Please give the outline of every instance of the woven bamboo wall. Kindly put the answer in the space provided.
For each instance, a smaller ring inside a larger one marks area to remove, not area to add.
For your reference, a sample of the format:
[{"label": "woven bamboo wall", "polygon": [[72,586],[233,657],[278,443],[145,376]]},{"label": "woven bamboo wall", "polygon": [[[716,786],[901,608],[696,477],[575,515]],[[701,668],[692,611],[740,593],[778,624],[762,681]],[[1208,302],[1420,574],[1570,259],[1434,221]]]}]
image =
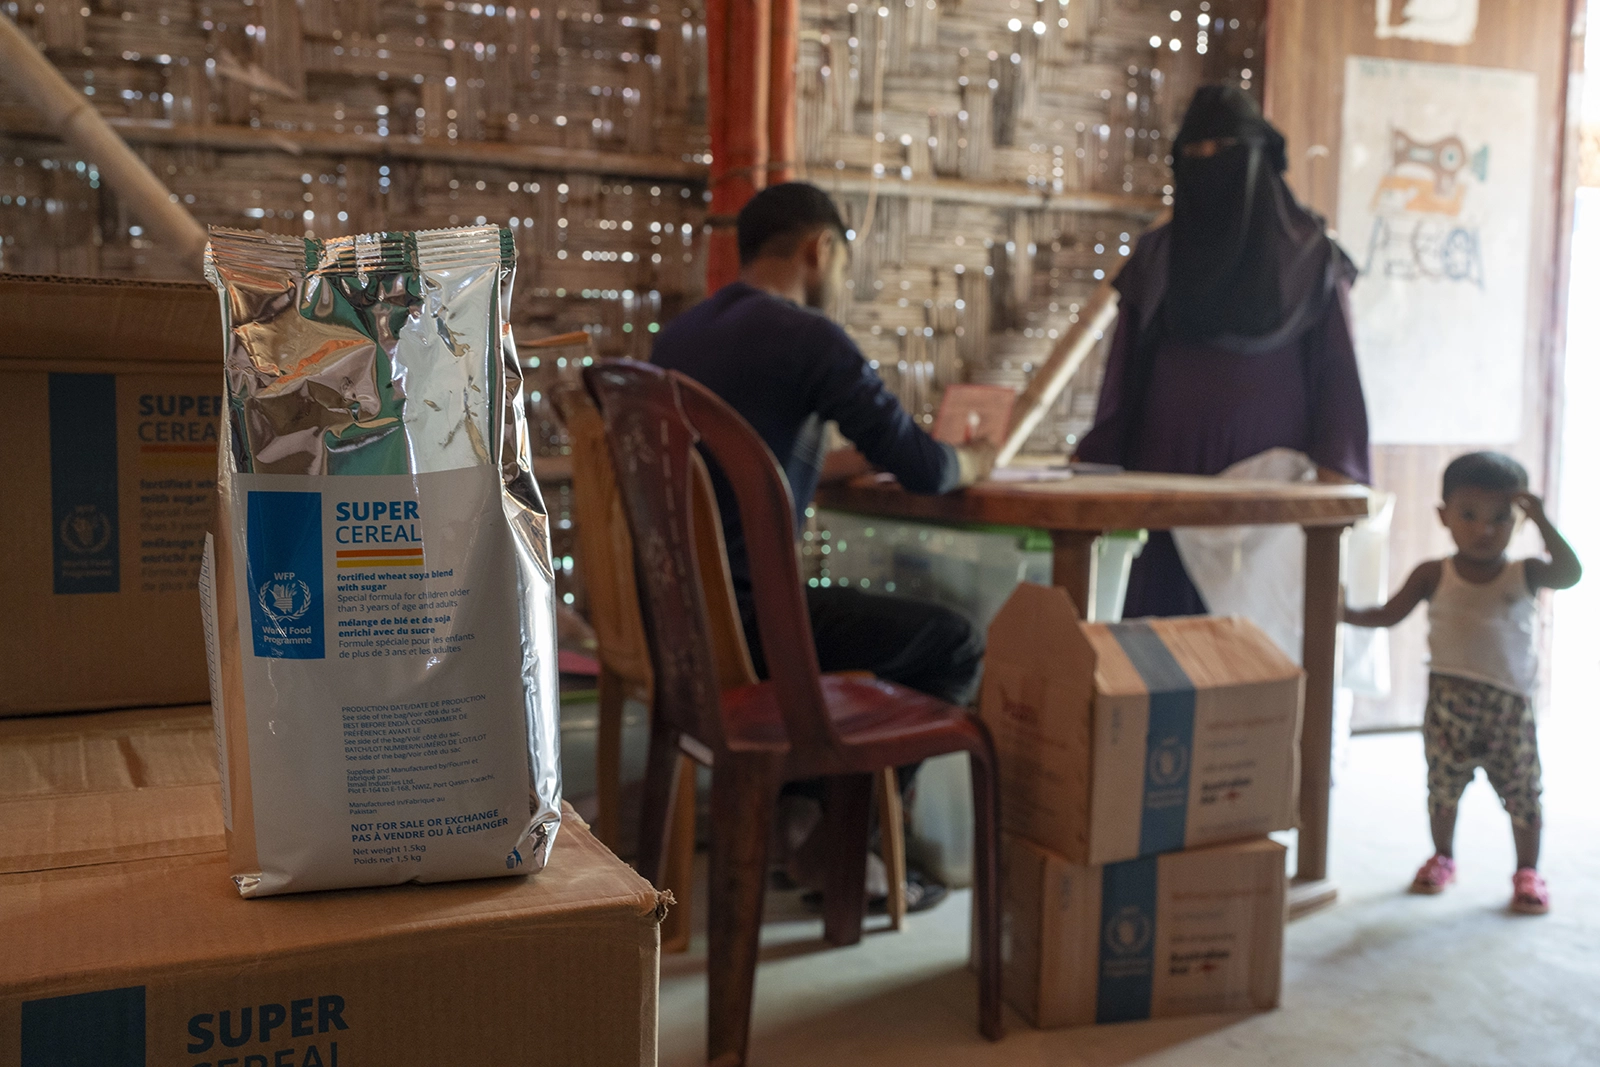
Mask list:
[{"label": "woven bamboo wall", "polygon": [[[202,222],[322,235],[500,220],[516,226],[521,256],[514,324],[523,338],[586,328],[599,354],[646,356],[654,329],[701,294],[705,224],[704,42],[698,1],[564,0],[556,7],[415,0],[9,0],[2,5],[112,121]],[[1192,88],[1204,79],[1258,85],[1264,0],[805,0],[798,81],[802,175],[834,191],[859,231],[849,295],[837,312],[910,407],[930,419],[943,385],[965,379],[1020,384],[1074,318],[1078,304],[1162,203],[1168,142]],[[165,278],[181,274],[167,252],[147,238],[84,162],[55,140],[0,74],[0,270]],[[1098,368],[1087,368],[1030,445],[1059,452],[1091,418]]]},{"label": "woven bamboo wall", "polygon": [[[1197,0],[816,0],[801,7],[805,21],[800,69],[800,129],[807,176],[837,193],[866,239],[857,241],[850,299],[840,311],[863,347],[914,410],[931,422],[942,384],[963,379],[1019,386],[1073,321],[1080,303],[1120,259],[1169,194],[1168,146],[1194,87],[1205,81],[1231,80],[1248,88],[1259,86],[1264,10],[1263,0],[1204,3]],[[1088,365],[1029,442],[1031,451],[1068,450],[1092,419],[1099,360]]]},{"label": "woven bamboo wall", "polygon": [[[202,222],[328,235],[391,228],[417,229],[494,220],[516,226],[520,253],[517,320],[535,333],[589,328],[604,354],[646,355],[652,328],[700,295],[705,135],[703,38],[697,0],[662,7],[630,0],[565,0],[556,8],[430,0],[89,0],[46,0],[5,7],[41,44],[69,81],[81,87]],[[165,250],[146,239],[82,161],[43,134],[38,118],[0,78],[0,217],[0,269],[65,274],[171,277],[182,273]]]}]

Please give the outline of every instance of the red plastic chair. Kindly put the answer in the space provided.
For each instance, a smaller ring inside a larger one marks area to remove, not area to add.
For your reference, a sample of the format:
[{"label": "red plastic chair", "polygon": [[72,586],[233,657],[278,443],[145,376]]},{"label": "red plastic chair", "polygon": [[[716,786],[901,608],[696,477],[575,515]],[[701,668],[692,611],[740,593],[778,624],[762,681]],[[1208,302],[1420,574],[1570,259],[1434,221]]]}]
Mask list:
[{"label": "red plastic chair", "polygon": [[[980,721],[963,709],[871,676],[820,673],[800,579],[789,487],[772,454],[749,424],[715,395],[681,375],[629,360],[586,368],[584,381],[601,409],[635,549],[639,590],[657,686],[639,843],[639,871],[654,882],[660,875],[681,750],[712,769],[709,934],[708,1060],[718,1067],[745,1064],[772,822],[780,785],[789,780],[826,778],[828,826],[835,846],[825,889],[825,938],[835,945],[853,944],[861,938],[869,815],[875,773],[957,750],[970,753],[976,821],[974,871],[979,977],[979,1030],[992,1041],[1002,1035],[996,760],[990,735]],[[755,609],[770,680],[721,692],[695,538],[721,534],[696,527],[692,495],[697,444],[718,464],[735,491],[753,574]]]}]

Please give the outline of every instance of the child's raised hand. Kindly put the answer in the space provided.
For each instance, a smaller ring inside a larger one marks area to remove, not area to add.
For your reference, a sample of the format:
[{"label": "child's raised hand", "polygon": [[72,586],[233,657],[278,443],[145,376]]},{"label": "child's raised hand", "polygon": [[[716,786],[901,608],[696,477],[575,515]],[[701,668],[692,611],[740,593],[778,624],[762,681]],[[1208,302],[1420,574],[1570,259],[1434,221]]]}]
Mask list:
[{"label": "child's raised hand", "polygon": [[1521,492],[1513,500],[1538,527],[1550,560],[1530,559],[1526,563],[1529,588],[1535,591],[1540,588],[1567,589],[1576,584],[1582,576],[1582,566],[1572,548],[1546,516],[1541,498],[1529,492]]},{"label": "child's raised hand", "polygon": [[1544,508],[1542,498],[1531,492],[1525,491],[1517,494],[1513,499],[1513,503],[1521,509],[1527,517],[1537,523],[1541,522],[1545,519]]}]

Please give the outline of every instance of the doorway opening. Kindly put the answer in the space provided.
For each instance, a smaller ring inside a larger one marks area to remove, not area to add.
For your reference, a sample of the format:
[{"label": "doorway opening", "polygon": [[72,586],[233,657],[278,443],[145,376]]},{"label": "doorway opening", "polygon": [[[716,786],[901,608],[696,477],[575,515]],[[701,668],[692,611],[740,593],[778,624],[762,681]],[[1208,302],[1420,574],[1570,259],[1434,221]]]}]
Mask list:
[{"label": "doorway opening", "polygon": [[[1550,681],[1544,721],[1563,735],[1593,723],[1597,695],[1600,691],[1600,493],[1595,492],[1600,473],[1600,371],[1600,239],[1600,77],[1586,76],[1578,107],[1579,142],[1579,183],[1574,202],[1563,380],[1558,396],[1563,409],[1557,518],[1559,528],[1589,569],[1584,582],[1555,598]],[[1586,40],[1584,70],[1600,73],[1600,33]],[[1588,736],[1600,738],[1600,724],[1595,724]]]}]

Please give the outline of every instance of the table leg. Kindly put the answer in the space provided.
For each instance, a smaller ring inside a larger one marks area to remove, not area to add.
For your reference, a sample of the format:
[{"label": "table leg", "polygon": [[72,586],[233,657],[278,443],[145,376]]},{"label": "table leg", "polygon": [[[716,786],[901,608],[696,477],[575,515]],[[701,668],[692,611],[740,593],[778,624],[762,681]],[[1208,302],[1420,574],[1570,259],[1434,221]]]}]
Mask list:
[{"label": "table leg", "polygon": [[1307,527],[1306,534],[1303,653],[1306,684],[1301,743],[1301,775],[1297,870],[1288,894],[1291,919],[1334,903],[1338,890],[1328,878],[1327,869],[1334,691],[1336,682],[1341,540],[1344,527]]},{"label": "table leg", "polygon": [[1052,585],[1064,588],[1073,599],[1081,617],[1087,619],[1091,609],[1094,580],[1095,542],[1099,536],[1099,531],[1057,530],[1051,532],[1053,548],[1052,557]]}]

